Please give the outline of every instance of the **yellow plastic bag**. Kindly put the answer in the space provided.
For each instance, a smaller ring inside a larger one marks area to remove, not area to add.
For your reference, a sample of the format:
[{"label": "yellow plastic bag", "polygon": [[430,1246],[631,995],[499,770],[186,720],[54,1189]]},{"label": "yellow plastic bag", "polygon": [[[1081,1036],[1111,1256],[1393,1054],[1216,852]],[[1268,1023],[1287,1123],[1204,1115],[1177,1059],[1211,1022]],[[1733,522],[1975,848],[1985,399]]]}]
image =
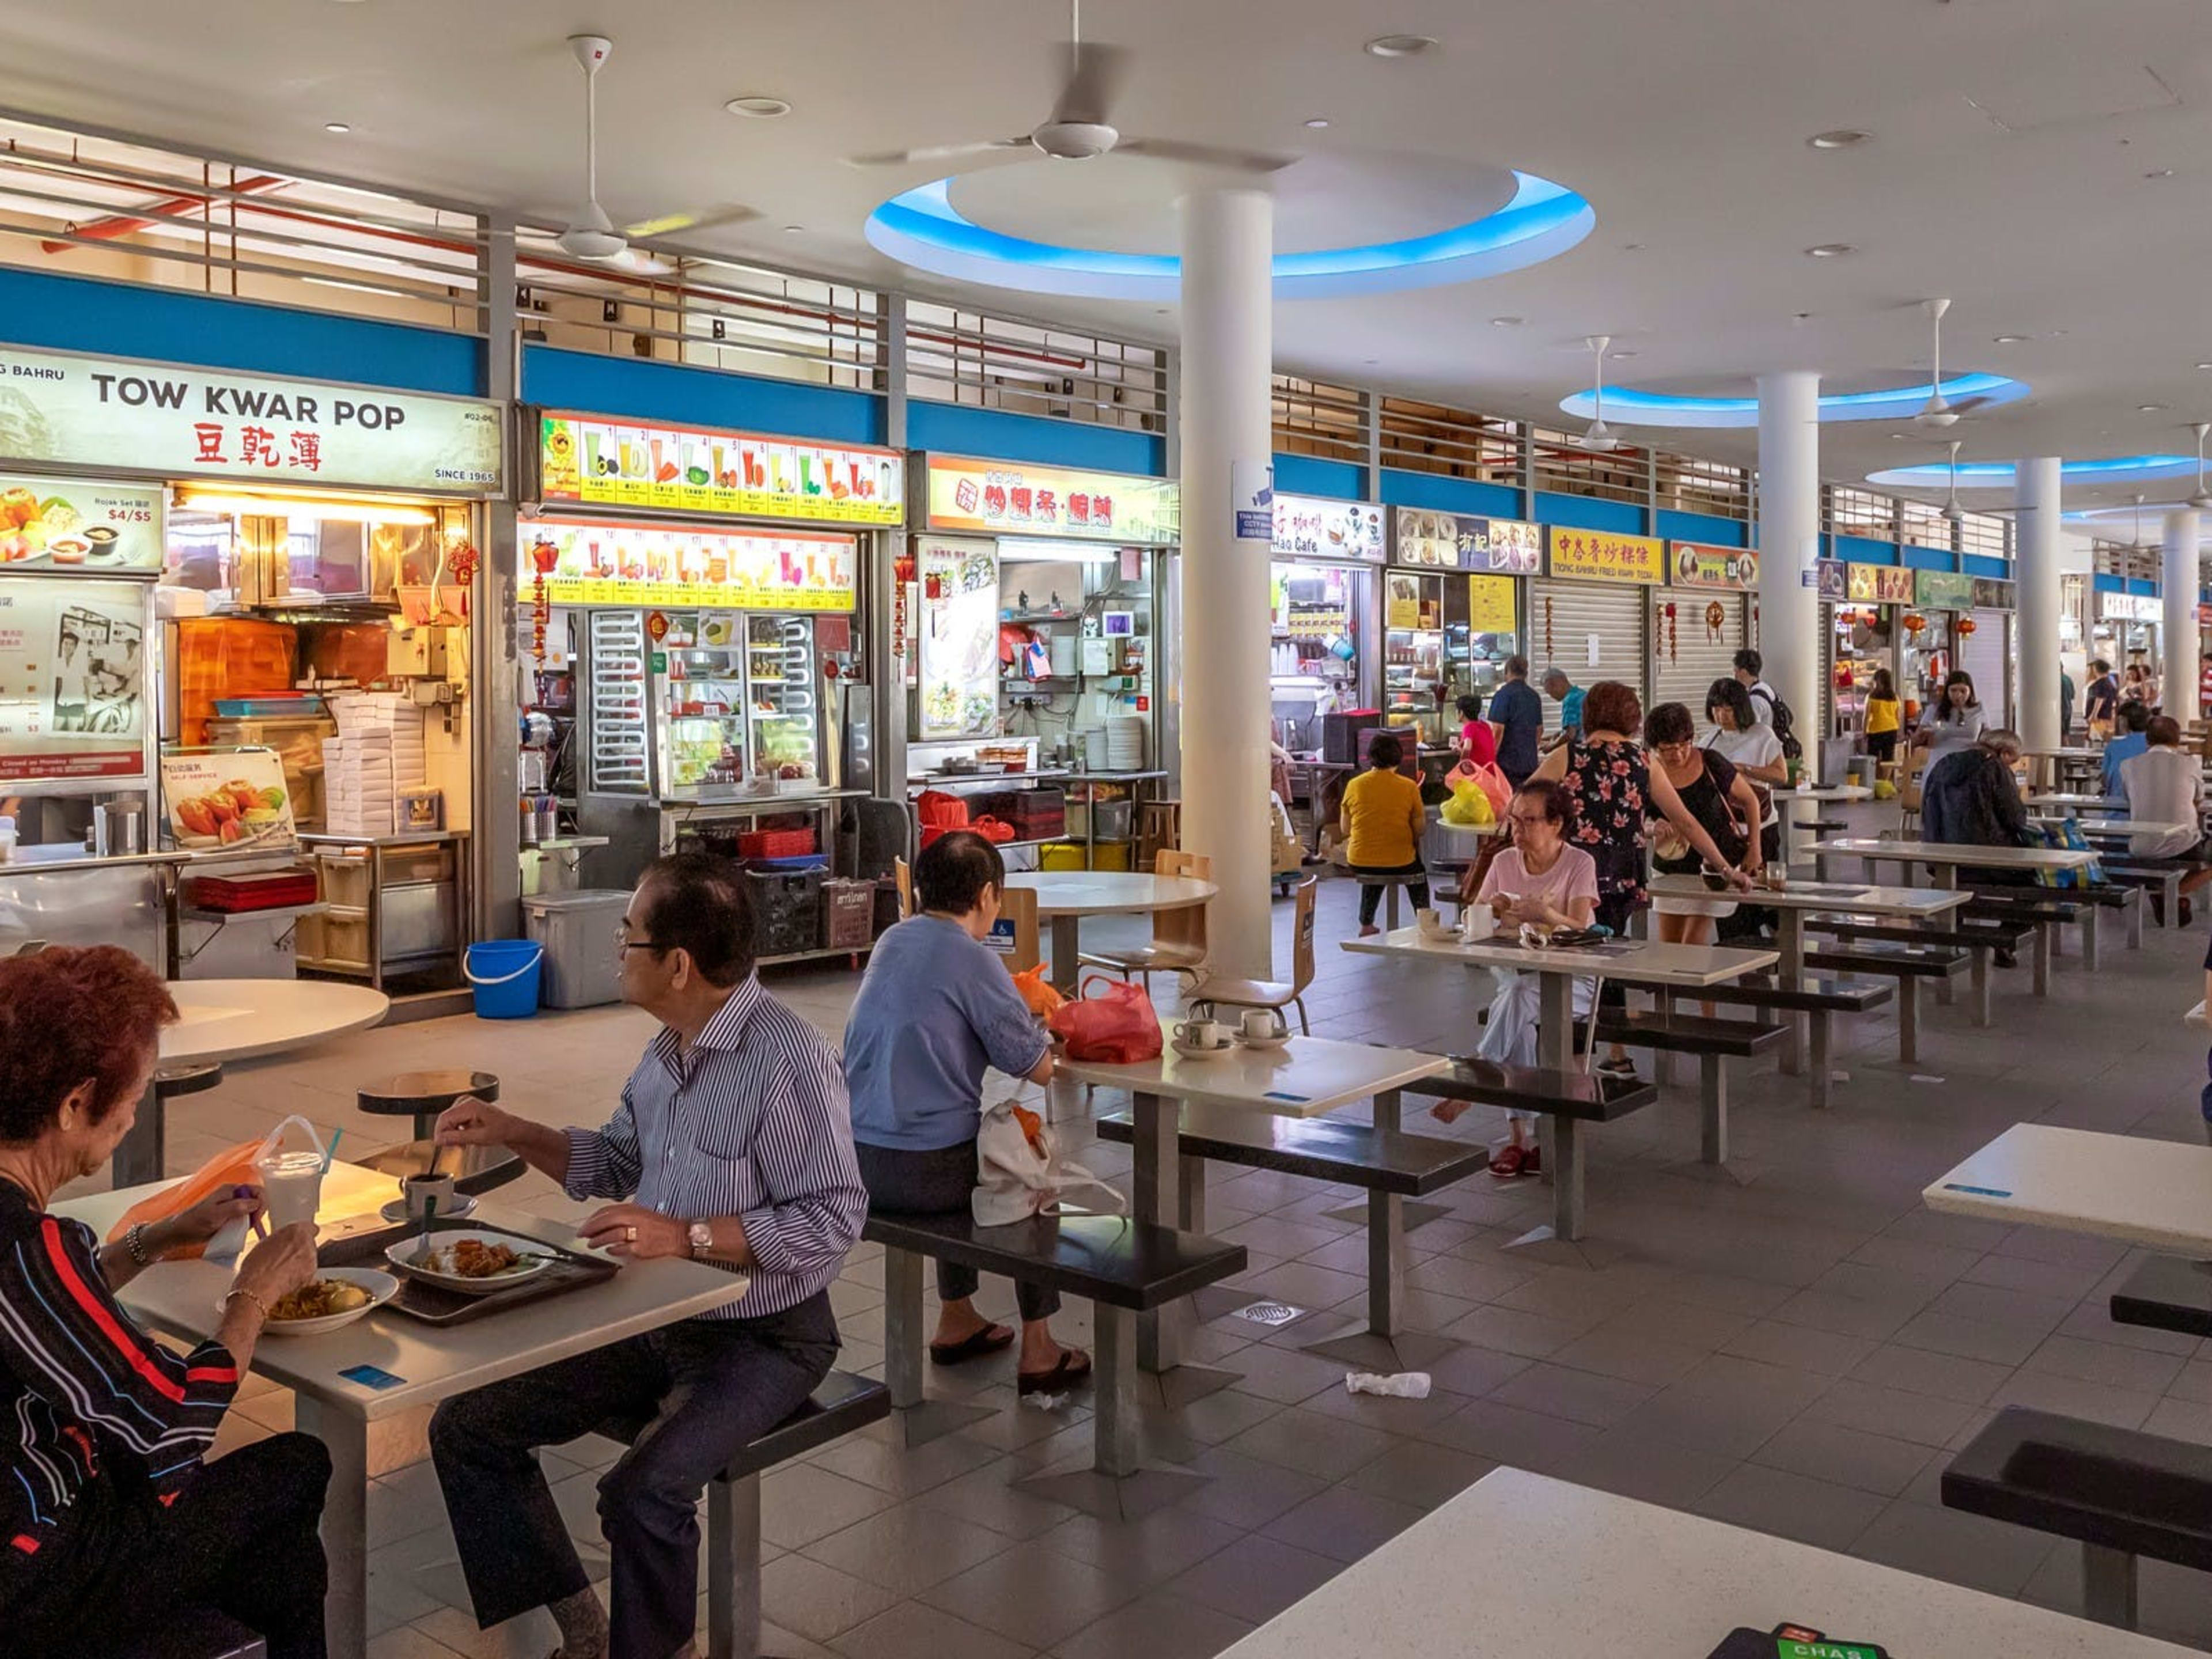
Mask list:
[{"label": "yellow plastic bag", "polygon": [[1495,812],[1488,796],[1477,782],[1464,779],[1455,786],[1450,798],[1440,808],[1440,816],[1444,822],[1464,827],[1484,828],[1495,823]]}]

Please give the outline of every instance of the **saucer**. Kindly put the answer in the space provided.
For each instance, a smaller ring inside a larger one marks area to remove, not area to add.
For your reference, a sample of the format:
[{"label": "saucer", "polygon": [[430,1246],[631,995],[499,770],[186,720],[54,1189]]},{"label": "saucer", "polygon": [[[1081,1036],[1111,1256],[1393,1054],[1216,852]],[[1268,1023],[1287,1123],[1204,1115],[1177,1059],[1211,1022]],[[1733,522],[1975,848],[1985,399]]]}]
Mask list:
[{"label": "saucer", "polygon": [[[476,1197],[467,1194],[457,1194],[453,1207],[449,1210],[441,1207],[438,1213],[441,1219],[459,1219],[472,1213],[477,1205]],[[395,1223],[405,1223],[410,1219],[406,1212],[404,1199],[391,1200],[380,1208],[380,1213],[386,1221]]]},{"label": "saucer", "polygon": [[1181,1057],[1189,1060],[1205,1060],[1220,1057],[1234,1051],[1237,1044],[1233,1040],[1213,1048],[1203,1048],[1188,1044],[1180,1039],[1170,1039],[1170,1047]]},{"label": "saucer", "polygon": [[1238,1032],[1234,1042],[1246,1048],[1256,1050],[1269,1051],[1284,1048],[1291,1039],[1291,1034],[1286,1030],[1278,1035],[1267,1037],[1255,1037]]}]

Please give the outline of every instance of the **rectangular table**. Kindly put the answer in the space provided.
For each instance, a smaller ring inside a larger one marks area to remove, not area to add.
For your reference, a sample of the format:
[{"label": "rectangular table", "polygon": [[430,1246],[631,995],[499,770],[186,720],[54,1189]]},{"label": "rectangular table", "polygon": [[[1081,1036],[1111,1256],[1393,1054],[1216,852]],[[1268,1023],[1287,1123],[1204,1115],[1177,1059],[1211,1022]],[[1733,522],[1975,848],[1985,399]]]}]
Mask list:
[{"label": "rectangular table", "polygon": [[1872,800],[1875,792],[1866,786],[1854,784],[1824,787],[1783,787],[1775,789],[1771,796],[1778,815],[1781,861],[1785,867],[1795,860],[1795,837],[1812,832],[1800,830],[1799,819],[1808,809],[1829,804],[1851,804]]},{"label": "rectangular table", "polygon": [[[1623,939],[1594,949],[1553,950],[1526,947],[1500,938],[1468,945],[1451,933],[1432,938],[1413,927],[1342,942],[1342,949],[1355,954],[1517,969],[1537,975],[1540,992],[1539,1064],[1561,1073],[1575,1069],[1571,988],[1574,979],[1598,975],[1620,982],[1680,989],[1703,988],[1778,965],[1777,951],[1696,946]],[[1583,1176],[1578,1122],[1571,1118],[1545,1116],[1539,1121],[1554,1196],[1553,1237],[1571,1242],[1583,1236]],[[1707,1146],[1708,1162],[1724,1161],[1725,1148]]]},{"label": "rectangular table", "polygon": [[1785,1620],[1803,1623],[1834,1638],[1879,1644],[1899,1659],[2181,1659],[2194,1650],[1864,1560],[1510,1468],[1500,1467],[1224,1651],[1226,1659],[1703,1659],[1738,1626],[1765,1631]]},{"label": "rectangular table", "polygon": [[[1909,881],[1913,864],[1928,864],[1938,885],[1955,889],[1960,868],[2000,870],[2024,874],[2085,870],[2100,854],[2088,849],[1985,847],[1843,836],[1815,843],[1816,865],[1825,879],[1830,857],[1858,856],[1870,869],[1887,860],[1899,862]],[[2050,930],[2038,927],[2034,963],[2034,990],[2039,996],[2048,993],[2049,956],[2056,938]],[[2093,970],[2097,967],[2097,904],[2080,908],[2085,964]],[[2052,897],[2063,901],[2067,890],[2053,889]]]},{"label": "rectangular table", "polygon": [[2070,816],[2080,811],[2106,811],[2125,813],[2130,806],[2126,797],[2074,792],[2035,792],[2023,795],[2023,804],[2031,809],[2044,808],[2057,809]]},{"label": "rectangular table", "polygon": [[1941,1212],[2083,1233],[2161,1252],[2198,1258],[2212,1257],[2212,1146],[2027,1123],[2015,1125],[1923,1189],[1923,1202]]},{"label": "rectangular table", "polygon": [[[331,1571],[326,1616],[331,1659],[363,1659],[366,1653],[368,1441],[369,1425],[712,1310],[742,1297],[749,1283],[743,1275],[674,1258],[629,1265],[610,1280],[460,1326],[441,1328],[384,1310],[340,1330],[313,1336],[264,1335],[254,1350],[252,1370],[295,1391],[296,1427],[324,1441],[334,1467],[321,1528]],[[136,1318],[173,1338],[198,1342],[216,1330],[231,1274],[205,1261],[156,1264],[125,1287],[119,1299]],[[398,1195],[396,1180],[341,1163],[326,1176],[321,1222],[343,1220]],[[573,1249],[577,1242],[574,1225],[482,1202],[470,1219]],[[129,1206],[168,1182],[69,1200],[55,1207],[104,1233]],[[348,1380],[340,1373],[365,1364],[399,1377],[398,1385],[379,1389]]]}]

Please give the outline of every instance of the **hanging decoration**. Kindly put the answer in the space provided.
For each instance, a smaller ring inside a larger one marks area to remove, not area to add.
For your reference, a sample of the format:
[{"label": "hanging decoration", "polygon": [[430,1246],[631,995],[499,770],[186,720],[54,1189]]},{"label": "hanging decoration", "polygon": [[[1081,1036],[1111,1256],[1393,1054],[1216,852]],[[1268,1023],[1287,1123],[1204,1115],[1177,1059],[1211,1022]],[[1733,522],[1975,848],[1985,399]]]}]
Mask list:
[{"label": "hanging decoration", "polygon": [[1545,657],[1547,661],[1556,659],[1553,638],[1554,604],[1553,597],[1547,593],[1544,604],[1544,623]]},{"label": "hanging decoration", "polygon": [[1905,615],[1903,619],[1903,624],[1909,634],[1916,637],[1927,627],[1926,618],[1916,612]]},{"label": "hanging decoration", "polygon": [[1679,661],[1679,635],[1677,624],[1677,605],[1669,599],[1662,604],[1661,609],[1661,621],[1666,639],[1670,664]]},{"label": "hanging decoration", "polygon": [[1960,617],[1954,624],[1954,632],[1960,636],[1972,636],[1978,629],[1978,623],[1970,617]]},{"label": "hanging decoration", "polygon": [[1727,612],[1720,601],[1714,600],[1708,603],[1705,614],[1708,644],[1722,643]]},{"label": "hanging decoration", "polygon": [[545,580],[556,568],[560,556],[558,548],[551,540],[541,538],[532,544],[528,552],[534,573],[532,586],[532,656],[541,667],[546,659],[546,641],[551,608]]}]

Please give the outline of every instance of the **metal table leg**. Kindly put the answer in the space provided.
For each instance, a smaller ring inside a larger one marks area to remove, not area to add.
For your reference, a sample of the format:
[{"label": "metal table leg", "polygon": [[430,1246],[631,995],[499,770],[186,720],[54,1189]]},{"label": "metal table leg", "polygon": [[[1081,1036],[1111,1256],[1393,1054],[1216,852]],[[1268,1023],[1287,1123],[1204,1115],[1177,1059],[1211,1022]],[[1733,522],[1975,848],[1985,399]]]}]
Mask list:
[{"label": "metal table leg", "polygon": [[[1396,1194],[1370,1190],[1368,1199],[1369,1330],[1375,1335],[1388,1337],[1396,1335],[1404,1304],[1406,1262],[1403,1200]],[[1401,1128],[1401,1104],[1399,1091],[1392,1090],[1376,1096],[1373,1104],[1374,1127],[1380,1132],[1395,1133]]]},{"label": "metal table leg", "polygon": [[2034,932],[2032,989],[2036,997],[2047,997],[2050,989],[2052,939],[2057,930],[2056,925],[2038,924]]},{"label": "metal table leg", "polygon": [[762,1619],[761,1554],[762,1512],[760,1476],[755,1474],[735,1482],[709,1481],[707,1491],[709,1578],[708,1659],[750,1659],[760,1652]]},{"label": "metal table leg", "polygon": [[323,1441],[333,1466],[321,1522],[321,1535],[329,1566],[325,1610],[327,1651],[331,1659],[366,1659],[368,1643],[366,1626],[368,1559],[366,1508],[368,1485],[367,1419],[302,1393],[295,1400],[295,1428]]},{"label": "metal table leg", "polygon": [[1828,1010],[1810,1011],[1808,1016],[1810,1036],[1810,1066],[1808,1080],[1809,1103],[1816,1109],[1826,1109],[1831,1103],[1832,1070],[1830,1056],[1832,1015]]},{"label": "metal table leg", "polygon": [[1974,1022],[1978,1026],[1987,1028],[1993,1023],[1990,965],[1991,951],[1986,947],[1972,950],[1970,956]]},{"label": "metal table leg", "polygon": [[[1805,934],[1803,913],[1793,907],[1778,908],[1778,974],[1783,985],[1793,989],[1802,985]],[[1805,1072],[1804,1024],[1796,1012],[1783,1011],[1781,1017],[1789,1031],[1781,1055],[1780,1068],[1785,1074],[1796,1075]],[[1817,1094],[1825,1085],[1817,1080],[1814,1086]],[[1814,1104],[1826,1103],[1816,1098]]]},{"label": "metal table leg", "polygon": [[1094,1436],[1093,1470],[1104,1476],[1121,1477],[1137,1474],[1140,1465],[1135,1316],[1128,1310],[1097,1304],[1095,1312],[1095,1353],[1093,1379]]},{"label": "metal table leg", "polygon": [[[1554,1216],[1552,1237],[1568,1242],[1580,1240],[1583,1232],[1583,1171],[1579,1121],[1564,1115],[1547,1115],[1540,1123],[1551,1133],[1543,1154],[1553,1181]],[[1550,1070],[1571,1071],[1574,1065],[1571,974],[1547,972],[1540,974],[1539,1063]],[[1591,1017],[1594,1030],[1598,1012],[1594,1006]]]},{"label": "metal table leg", "polygon": [[2081,907],[2081,947],[2085,967],[2093,974],[2100,968],[2100,913],[2102,907],[2094,902],[2085,902]]},{"label": "metal table leg", "polygon": [[1917,1061],[1920,1007],[1919,1003],[1919,980],[1908,975],[1899,976],[1899,1060],[1910,1064]]},{"label": "metal table leg", "polygon": [[923,1379],[924,1316],[923,1257],[914,1252],[887,1247],[884,1252],[884,1295],[885,1304],[884,1377],[894,1409],[920,1407],[925,1397]]},{"label": "metal table leg", "polygon": [[[1181,1186],[1182,1160],[1179,1154],[1179,1111],[1176,1103],[1164,1097],[1139,1092],[1133,1098],[1133,1210],[1136,1219],[1158,1225],[1179,1226],[1182,1219]],[[1136,1361],[1146,1371],[1165,1371],[1180,1362],[1179,1332],[1157,1311],[1140,1316],[1137,1327]]]},{"label": "metal table leg", "polygon": [[2131,1630],[2136,1627],[2137,1614],[2137,1557],[2116,1548],[2085,1543],[2083,1547],[2084,1612],[2091,1620],[2115,1627]]},{"label": "metal table leg", "polygon": [[1724,1057],[1715,1053],[1700,1055],[1701,1160],[1709,1164],[1723,1165],[1728,1160],[1728,1109],[1726,1063]]}]

